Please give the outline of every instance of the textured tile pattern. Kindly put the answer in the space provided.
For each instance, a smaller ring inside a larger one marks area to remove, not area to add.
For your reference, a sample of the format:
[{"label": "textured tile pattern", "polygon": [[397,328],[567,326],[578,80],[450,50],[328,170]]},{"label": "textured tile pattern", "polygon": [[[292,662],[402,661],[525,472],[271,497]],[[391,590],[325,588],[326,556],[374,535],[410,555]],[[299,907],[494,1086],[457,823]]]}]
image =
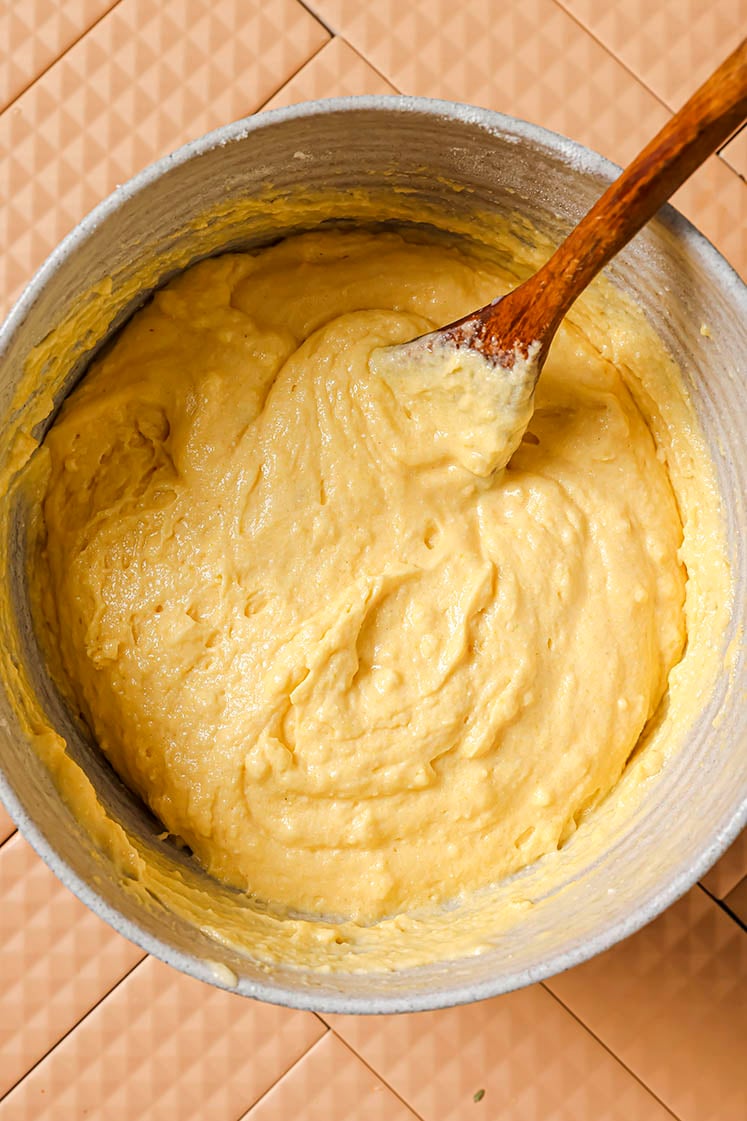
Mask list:
[{"label": "textured tile pattern", "polygon": [[432,1121],[460,1121],[471,1114],[475,1094],[483,1089],[486,1115],[506,1121],[666,1121],[670,1114],[540,985],[472,1006],[407,1016],[361,1017],[324,1016],[334,1029],[422,1117]]},{"label": "textured tile pattern", "polygon": [[368,94],[392,94],[398,91],[341,38],[336,37],[331,40],[285,84],[263,108],[267,109],[290,105],[303,100],[312,100],[330,96],[333,90],[335,96],[350,96]]},{"label": "textured tile pattern", "polygon": [[178,1118],[182,1121],[236,1121],[325,1031],[320,1021],[310,1013],[295,1012],[251,1001],[187,978],[149,957],[18,1085],[0,1105],[1,1121],[78,1121],[83,1118],[111,1118],[120,1121]]},{"label": "textured tile pattern", "polygon": [[743,278],[747,280],[747,184],[719,157],[713,156],[674,194],[672,202],[720,251]]},{"label": "textured tile pattern", "polygon": [[0,94],[0,111],[16,97],[113,6],[116,0],[22,0],[4,0],[0,7]]},{"label": "textured tile pattern", "polygon": [[548,982],[548,987],[683,1121],[742,1121],[747,1115],[747,1082],[745,1078],[744,1053],[747,1031],[747,935],[697,886],[647,928],[595,959]]},{"label": "textured tile pattern", "polygon": [[4,252],[0,261],[0,288],[6,307],[63,235],[116,186],[163,154],[218,125],[253,112],[329,38],[325,31],[295,0],[221,0],[174,0],[166,6],[147,0],[122,1],[0,117],[0,231]]},{"label": "textured tile pattern", "polygon": [[743,924],[747,927],[747,875],[740,882],[729,894],[725,899],[725,903],[729,910],[740,919]]},{"label": "textured tile pattern", "polygon": [[552,0],[525,0],[521,3],[488,4],[481,0],[409,0],[382,0],[375,4],[363,4],[356,0],[315,0],[314,9],[402,92],[467,101],[539,123],[574,138],[621,162],[631,158],[653,129],[664,122],[667,112],[641,84],[631,81],[628,72]]},{"label": "textured tile pattern", "polygon": [[[525,0],[521,3],[489,4],[476,0],[455,4],[450,0],[383,0],[376,4],[362,4],[357,0],[314,0],[315,10],[402,92],[450,98],[482,105],[543,125],[586,144],[622,165],[629,161],[670,115],[664,103],[554,0]],[[678,195],[675,202],[743,275],[747,275],[747,188],[722,159],[712,158]],[[657,46],[661,56],[670,58],[669,38],[663,34]],[[626,10],[644,5],[599,4],[599,9]],[[706,73],[719,52],[714,48],[705,65]],[[736,0],[723,0],[719,7],[734,6]],[[662,4],[663,8],[675,7],[676,0]]]},{"label": "textured tile pattern", "polygon": [[739,133],[733,138],[729,142],[722,150],[720,154],[726,163],[740,174],[743,179],[747,179],[747,126],[743,126]]},{"label": "textured tile pattern", "polygon": [[362,1121],[416,1121],[416,1115],[355,1055],[332,1032],[328,1032],[268,1093],[245,1117],[242,1121],[288,1121],[293,1117],[306,1121],[330,1121],[334,1118]]},{"label": "textured tile pattern", "polygon": [[646,85],[675,111],[740,42],[747,27],[747,0],[625,0],[624,4],[613,0],[558,0]]},{"label": "textured tile pattern", "polygon": [[13,837],[0,850],[0,1096],[9,1089],[143,957],[142,951],[115,933],[66,890],[20,836]]},{"label": "textured tile pattern", "polygon": [[11,836],[14,831],[15,827],[11,819],[2,807],[0,805],[0,845]]}]

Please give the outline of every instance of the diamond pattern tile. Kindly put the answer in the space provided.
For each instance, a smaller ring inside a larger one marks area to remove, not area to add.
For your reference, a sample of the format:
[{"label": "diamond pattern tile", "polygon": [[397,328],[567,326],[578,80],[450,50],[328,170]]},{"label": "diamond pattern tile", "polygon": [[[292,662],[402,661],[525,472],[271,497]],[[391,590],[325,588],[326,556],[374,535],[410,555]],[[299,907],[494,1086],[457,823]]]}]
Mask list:
[{"label": "diamond pattern tile", "polygon": [[[371,6],[352,0],[314,0],[314,9],[337,33],[341,34],[402,92],[448,98],[475,103],[541,124],[580,141],[622,165],[629,161],[670,115],[662,102],[554,0],[538,0],[498,5],[469,0],[457,5],[447,0],[386,0]],[[747,188],[721,159],[712,158],[678,194],[675,204],[710,238],[738,271],[747,276]],[[628,10],[626,5],[604,4],[602,8]],[[666,36],[659,40],[659,52],[668,58],[671,51],[661,49]]]},{"label": "diamond pattern tile", "polygon": [[626,0],[625,4],[611,0],[558,0],[566,9],[584,25],[646,85],[675,111],[740,42],[747,27],[747,0]]},{"label": "diamond pattern tile", "polygon": [[14,824],[4,809],[0,805],[0,845],[11,836],[15,829]]},{"label": "diamond pattern tile", "polygon": [[313,9],[403,92],[472,102],[541,124],[583,142],[619,162],[626,162],[666,119],[666,109],[553,0],[525,0],[521,3],[487,4],[480,0],[465,0],[457,5],[453,0],[381,0],[376,4],[362,4],[357,0],[314,0]]},{"label": "diamond pattern tile", "polygon": [[106,1118],[112,1121],[171,1121],[236,1121],[324,1032],[324,1025],[313,1015],[262,1004],[192,980],[149,957],[138,967],[0,1103],[1,1121],[78,1121],[83,1118]]},{"label": "diamond pattern tile", "polygon": [[319,98],[368,94],[392,94],[398,91],[340,37],[334,37],[295,74],[263,108],[268,109],[294,104],[303,100],[313,100]]},{"label": "diamond pattern tile", "polygon": [[720,859],[702,880],[703,885],[710,893],[718,898],[723,898],[730,893],[733,889],[747,874],[747,830],[744,830]]},{"label": "diamond pattern tile", "polygon": [[143,957],[142,951],[115,933],[72,895],[59,881],[18,834],[0,848],[0,1058],[0,1098]]},{"label": "diamond pattern tile", "polygon": [[721,150],[720,154],[723,160],[739,174],[743,179],[747,179],[747,126],[743,126],[737,135],[731,139],[727,145]]},{"label": "diamond pattern tile", "polygon": [[647,928],[595,959],[547,982],[548,986],[578,1018],[683,1121],[742,1121],[747,1115],[747,1083],[744,1060],[747,1037],[747,934],[697,886]]},{"label": "diamond pattern tile", "polygon": [[0,9],[0,111],[15,98],[114,5],[117,0],[26,0],[22,3],[5,0]]},{"label": "diamond pattern tile", "polygon": [[291,1118],[301,1118],[305,1121],[329,1121],[333,1118],[348,1119],[356,1121],[416,1121],[416,1115],[332,1032],[328,1032],[245,1116],[241,1121],[287,1121]]},{"label": "diamond pattern tile", "polygon": [[6,247],[0,262],[0,316],[57,242],[102,198],[142,167],[191,138],[256,109],[329,38],[327,31],[295,0],[218,0],[173,0],[166,5],[144,0],[123,0],[0,117],[0,201],[0,242]]},{"label": "diamond pattern tile", "polygon": [[[461,1121],[466,1117],[481,1117],[476,1108],[480,1104],[486,1117],[509,1121],[665,1121],[672,1121],[669,1113],[543,987],[538,985],[479,1004],[430,1013],[399,1016],[367,1017],[325,1016],[325,1020],[421,1117],[431,1121]],[[484,1094],[477,1103],[473,1097],[482,1090]]]},{"label": "diamond pattern tile", "polygon": [[672,202],[719,250],[743,278],[747,278],[747,184],[716,155],[707,160],[673,196]]},{"label": "diamond pattern tile", "polygon": [[737,916],[742,923],[747,927],[747,875],[740,882],[729,894],[724,901],[726,905],[733,914]]}]

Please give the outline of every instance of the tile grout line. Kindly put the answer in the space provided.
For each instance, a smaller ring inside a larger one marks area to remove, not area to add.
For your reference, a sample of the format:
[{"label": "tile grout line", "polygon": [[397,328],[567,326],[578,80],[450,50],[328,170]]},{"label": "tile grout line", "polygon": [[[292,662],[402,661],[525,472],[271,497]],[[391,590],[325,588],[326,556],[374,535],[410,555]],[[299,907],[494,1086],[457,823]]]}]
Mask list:
[{"label": "tile grout line", "polygon": [[[109,990],[105,993],[73,1024],[57,1039],[51,1047],[32,1064],[16,1082],[0,1095],[0,1105],[20,1086],[31,1073],[47,1060],[66,1039],[71,1035],[139,968],[154,955],[145,952],[116,982]],[[266,1094],[272,1089],[318,1044],[322,1041],[331,1030],[319,1014],[309,1013],[318,1021],[324,1030],[323,1034],[304,1050],[292,1064],[277,1077],[267,1089],[238,1116],[237,1121],[242,1121]],[[169,965],[170,970],[176,968]]]},{"label": "tile grout line", "polygon": [[277,87],[257,106],[246,115],[252,116],[262,111],[267,104],[282,91],[284,87],[298,75],[334,40],[330,37],[308,56],[292,73],[285,77],[281,85]]},{"label": "tile grout line", "polygon": [[308,0],[296,0],[300,7],[306,10],[328,33],[333,39],[337,34],[335,31],[314,9]]},{"label": "tile grout line", "polygon": [[395,89],[400,94],[404,93],[397,84],[397,83],[373,62],[362,49],[357,46],[341,32],[334,31],[331,26],[328,27],[324,22],[304,0],[296,0],[323,26],[325,26],[333,38],[341,39],[360,58],[385,81]]},{"label": "tile grout line", "polygon": [[391,1084],[383,1075],[379,1072],[351,1045],[331,1026],[327,1025],[329,1029],[336,1039],[370,1071],[375,1077],[380,1082],[420,1121],[425,1121],[422,1117],[415,1109]]},{"label": "tile grout line", "polygon": [[[699,887],[707,897],[723,911],[730,919],[734,921],[739,928],[747,933],[747,924],[736,914],[732,911],[726,902],[726,898],[732,893],[730,891],[723,899],[716,896],[702,883],[699,880],[695,886]],[[739,886],[741,879],[732,890]]]},{"label": "tile grout line", "polygon": [[393,87],[397,94],[402,96],[402,92],[398,85],[389,78],[368,58],[341,34],[336,36],[360,59],[368,66],[384,81]]},{"label": "tile grout line", "polygon": [[747,182],[746,176],[730,163],[726,156],[723,155],[727,147],[733,143],[736,139],[744,133],[747,139],[747,121],[739,127],[726,142],[719,151],[718,154],[732,171],[734,171],[743,182]]},{"label": "tile grout line", "polygon": [[87,34],[101,22],[120,4],[123,0],[114,0],[114,2],[70,43],[21,89],[11,99],[6,105],[0,108],[0,118],[6,112],[38,81],[46,74],[79,43],[84,39]]},{"label": "tile grout line", "polygon": [[117,990],[151,955],[146,953],[121,976],[114,985],[93,1004],[74,1024],[69,1027],[43,1055],[39,1057],[19,1079],[0,1096],[0,1104],[6,1100],[28,1077],[35,1070],[49,1058],[63,1042]]},{"label": "tile grout line", "polygon": [[251,1113],[267,1096],[275,1088],[308,1056],[321,1044],[330,1032],[330,1027],[314,1012],[310,1014],[320,1021],[325,1029],[324,1033],[309,1046],[283,1073],[269,1086],[240,1114],[236,1121],[247,1121]]},{"label": "tile grout line", "polygon": [[[635,82],[643,88],[672,116],[679,110],[673,109],[669,102],[660,95],[618,55],[616,51],[601,39],[568,8],[563,0],[553,0],[554,4],[562,11],[607,54],[618,63]],[[732,142],[746,126],[741,125],[713,155],[744,183],[744,178],[721,154],[726,146]]]},{"label": "tile grout line", "polygon": [[[330,39],[319,47],[305,62],[284,81],[282,85],[269,96],[254,112],[259,112],[279,93],[284,89],[286,85],[302,72],[323,50],[336,40],[342,42],[350,50],[367,66],[372,70],[384,81],[391,86],[399,96],[402,92],[396,84],[389,78],[368,58],[342,35],[331,30],[322,21],[318,20],[330,34]],[[307,8],[312,16],[317,18],[313,12]],[[306,4],[301,5],[306,9]],[[297,0],[299,4],[303,0]]]},{"label": "tile grout line", "polygon": [[654,90],[610,47],[592,31],[590,27],[582,22],[566,5],[563,0],[553,0],[554,4],[572,20],[574,24],[593,40],[601,49],[618,63],[634,81],[648,91],[663,108],[672,115],[677,112]]},{"label": "tile grout line", "polygon": [[636,1074],[591,1028],[584,1020],[552,990],[548,986],[546,982],[542,980],[541,986],[574,1020],[590,1037],[594,1039],[615,1062],[624,1071],[653,1099],[657,1102],[674,1121],[680,1121],[679,1116]]}]

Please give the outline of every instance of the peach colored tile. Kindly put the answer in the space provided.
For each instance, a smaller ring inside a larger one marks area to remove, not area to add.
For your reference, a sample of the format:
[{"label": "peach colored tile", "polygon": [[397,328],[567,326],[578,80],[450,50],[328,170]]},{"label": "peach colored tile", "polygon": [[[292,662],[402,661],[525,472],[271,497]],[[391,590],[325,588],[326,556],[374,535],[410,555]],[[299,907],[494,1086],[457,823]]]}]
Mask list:
[{"label": "peach colored tile", "polygon": [[3,46],[0,58],[0,110],[16,97],[113,6],[116,0],[25,0],[22,4],[8,0],[0,6],[0,42]]},{"label": "peach colored tile", "polygon": [[743,126],[736,136],[732,138],[726,146],[720,152],[722,159],[744,179],[747,179],[747,126]]},{"label": "peach colored tile", "polygon": [[[371,6],[352,0],[314,0],[314,8],[335,32],[345,36],[383,75],[403,92],[450,98],[484,105],[545,126],[572,137],[624,165],[670,116],[663,103],[553,0],[527,0],[520,4],[490,5],[478,0],[455,4],[448,0],[386,0]],[[713,158],[678,194],[676,202],[695,225],[709,237],[739,272],[747,271],[747,188],[723,161]],[[677,53],[663,34],[657,46],[663,56]],[[622,9],[627,6],[606,4],[599,9]],[[676,0],[662,0],[667,11]],[[658,0],[646,7],[656,12]]]},{"label": "peach colored tile", "polygon": [[740,882],[729,894],[724,901],[729,910],[735,915],[747,926],[747,875]]},{"label": "peach colored tile", "polygon": [[115,933],[64,888],[33,850],[17,835],[0,848],[0,1089],[1,1097],[143,957],[142,951]]},{"label": "peach colored tile", "polygon": [[288,1121],[293,1117],[306,1121],[382,1121],[416,1121],[416,1115],[332,1032],[327,1032],[285,1076],[247,1113],[242,1121]]},{"label": "peach colored tile", "polygon": [[744,830],[737,838],[722,857],[704,877],[702,882],[707,891],[718,898],[723,898],[730,893],[743,877],[747,876],[747,830]]},{"label": "peach colored tile", "polygon": [[127,1121],[192,1121],[235,1121],[324,1033],[324,1026],[314,1015],[266,1005],[202,984],[149,957],[138,967],[0,1103],[0,1121],[75,1121],[85,1117]]},{"label": "peach colored tile", "polygon": [[[538,985],[488,1001],[443,1011],[400,1016],[366,1017],[324,1016],[333,1028],[425,1121],[460,1121],[464,1118],[498,1118],[509,1121],[671,1121],[671,1115],[543,987]],[[482,1089],[484,1095],[477,1103],[474,1098]]]},{"label": "peach colored tile", "polygon": [[334,37],[293,76],[262,109],[269,109],[294,104],[299,101],[338,96],[397,93],[396,89],[340,37]]},{"label": "peach colored tile", "polygon": [[747,184],[719,157],[713,156],[675,193],[672,202],[718,249],[742,277],[747,277]]},{"label": "peach colored tile", "polygon": [[375,4],[363,4],[356,0],[314,0],[313,9],[402,92],[472,102],[538,123],[583,142],[620,163],[628,161],[668,116],[660,102],[553,0],[524,0],[520,3],[488,4],[481,0],[410,0],[383,0]]},{"label": "peach colored tile", "polygon": [[0,845],[12,835],[15,830],[15,825],[4,809],[0,805]]},{"label": "peach colored tile", "polygon": [[677,109],[739,43],[747,26],[747,0],[625,0],[624,4],[612,0],[557,0],[582,23],[642,81],[673,110]]},{"label": "peach colored tile", "polygon": [[747,1039],[747,937],[738,924],[697,886],[648,927],[597,958],[547,982],[548,987],[682,1121],[742,1121],[747,1115],[747,1081],[745,1077],[744,1050]]},{"label": "peach colored tile", "polygon": [[295,0],[219,0],[174,0],[166,6],[149,0],[123,0],[0,117],[0,200],[0,241],[5,248],[0,264],[0,294],[5,308],[61,237],[116,185],[159,156],[210,129],[255,110],[328,39],[328,32]]}]

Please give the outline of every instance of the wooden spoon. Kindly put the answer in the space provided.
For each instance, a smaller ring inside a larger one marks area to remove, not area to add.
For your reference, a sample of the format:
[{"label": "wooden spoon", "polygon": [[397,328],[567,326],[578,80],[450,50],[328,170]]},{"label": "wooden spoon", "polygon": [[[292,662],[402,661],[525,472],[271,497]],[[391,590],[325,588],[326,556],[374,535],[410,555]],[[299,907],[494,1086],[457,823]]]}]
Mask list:
[{"label": "wooden spoon", "polygon": [[456,348],[466,359],[476,357],[506,372],[505,408],[517,407],[518,424],[507,421],[506,432],[512,446],[507,449],[504,463],[518,443],[531,415],[531,397],[555,332],[573,302],[611,258],[628,243],[657,210],[705,159],[724,143],[747,116],[747,42],[746,38],[620,175],[537,273],[505,296],[456,321],[410,342],[385,348],[388,369],[399,360],[411,368],[418,363],[428,377],[438,377],[438,365],[433,356]]}]

